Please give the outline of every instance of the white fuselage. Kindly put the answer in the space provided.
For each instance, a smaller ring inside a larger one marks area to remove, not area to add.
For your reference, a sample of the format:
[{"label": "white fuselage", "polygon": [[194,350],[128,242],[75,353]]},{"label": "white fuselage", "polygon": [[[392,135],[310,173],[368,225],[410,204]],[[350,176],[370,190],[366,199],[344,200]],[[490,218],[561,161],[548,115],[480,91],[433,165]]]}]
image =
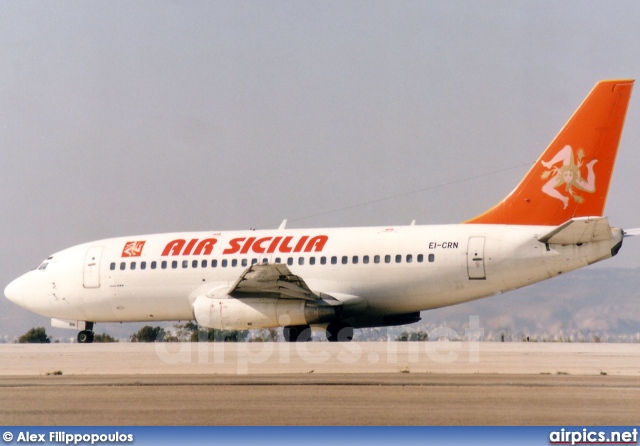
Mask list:
[{"label": "white fuselage", "polygon": [[194,320],[193,301],[214,289],[227,290],[252,263],[284,263],[315,292],[326,294],[346,304],[353,300],[357,305],[346,306],[349,316],[360,317],[404,314],[456,304],[522,287],[587,265],[612,256],[612,249],[622,241],[622,230],[613,229],[613,239],[573,245],[544,244],[537,239],[554,228],[546,226],[460,224],[455,225],[237,231],[177,233],[107,239],[76,246],[54,254],[37,269],[18,278],[5,289],[6,296],[23,307],[46,316],[68,320],[102,322]]}]

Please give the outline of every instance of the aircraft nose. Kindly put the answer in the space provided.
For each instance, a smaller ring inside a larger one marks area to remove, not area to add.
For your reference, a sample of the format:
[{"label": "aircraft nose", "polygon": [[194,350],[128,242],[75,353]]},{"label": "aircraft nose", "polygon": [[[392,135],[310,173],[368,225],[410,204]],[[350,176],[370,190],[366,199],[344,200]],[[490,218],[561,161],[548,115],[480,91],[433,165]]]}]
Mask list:
[{"label": "aircraft nose", "polygon": [[21,283],[21,278],[17,278],[7,285],[4,290],[4,294],[7,299],[20,306],[24,308],[24,294]]}]

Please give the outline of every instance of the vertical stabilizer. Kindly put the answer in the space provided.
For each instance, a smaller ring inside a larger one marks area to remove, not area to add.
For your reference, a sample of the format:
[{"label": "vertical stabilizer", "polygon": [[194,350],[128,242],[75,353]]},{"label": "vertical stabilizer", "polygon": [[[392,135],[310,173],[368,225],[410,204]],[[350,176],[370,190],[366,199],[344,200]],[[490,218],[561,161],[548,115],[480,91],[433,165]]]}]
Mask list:
[{"label": "vertical stabilizer", "polygon": [[602,216],[604,209],[627,108],[634,80],[606,80],[598,83],[513,192],[498,204],[485,213],[466,222],[484,224],[542,225],[559,225],[574,217]]}]

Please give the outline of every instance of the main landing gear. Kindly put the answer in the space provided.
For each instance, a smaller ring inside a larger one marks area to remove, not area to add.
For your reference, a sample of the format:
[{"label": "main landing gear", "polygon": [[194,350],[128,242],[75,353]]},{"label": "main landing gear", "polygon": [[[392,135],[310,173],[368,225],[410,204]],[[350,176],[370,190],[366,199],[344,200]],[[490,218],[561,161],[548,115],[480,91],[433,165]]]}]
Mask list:
[{"label": "main landing gear", "polygon": [[353,327],[345,322],[332,322],[327,326],[326,330],[327,340],[330,342],[348,342],[352,341],[354,334]]},{"label": "main landing gear", "polygon": [[[352,326],[345,322],[331,322],[326,329],[327,340],[330,342],[348,342],[352,341],[354,334],[354,330]],[[302,325],[300,326],[285,326],[283,332],[285,341],[290,342],[307,342],[311,340],[312,333],[309,325]]]},{"label": "main landing gear", "polygon": [[94,339],[93,324],[93,322],[86,322],[85,326],[85,330],[79,332],[77,336],[77,339],[78,343],[92,343]]},{"label": "main landing gear", "polygon": [[285,326],[283,330],[283,335],[286,342],[307,342],[311,340],[312,333],[311,329],[309,325],[302,325],[298,326]]}]

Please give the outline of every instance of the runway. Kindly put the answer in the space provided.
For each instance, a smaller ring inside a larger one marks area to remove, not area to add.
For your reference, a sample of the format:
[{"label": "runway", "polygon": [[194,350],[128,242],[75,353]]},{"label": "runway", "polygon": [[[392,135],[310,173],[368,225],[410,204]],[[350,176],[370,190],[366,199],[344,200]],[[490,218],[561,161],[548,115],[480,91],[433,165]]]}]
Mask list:
[{"label": "runway", "polygon": [[29,344],[0,344],[0,376],[16,376],[39,375],[60,371],[65,375],[111,375],[272,374],[317,374],[424,373],[447,374],[548,374],[630,376],[640,377],[640,344],[538,343],[446,342],[369,342],[333,343],[321,342],[299,343],[200,343]]},{"label": "runway", "polygon": [[0,423],[6,425],[499,425],[633,425],[640,418],[640,346],[633,344],[572,344],[480,343],[476,346],[453,343],[367,343],[333,344],[324,343],[290,344],[184,344],[0,345]]},{"label": "runway", "polygon": [[640,417],[640,388],[637,378],[600,376],[594,377],[574,377],[563,375],[435,375],[427,374],[277,375],[197,376],[107,376],[4,378],[0,387],[0,424],[7,425],[552,425],[634,425]]}]

